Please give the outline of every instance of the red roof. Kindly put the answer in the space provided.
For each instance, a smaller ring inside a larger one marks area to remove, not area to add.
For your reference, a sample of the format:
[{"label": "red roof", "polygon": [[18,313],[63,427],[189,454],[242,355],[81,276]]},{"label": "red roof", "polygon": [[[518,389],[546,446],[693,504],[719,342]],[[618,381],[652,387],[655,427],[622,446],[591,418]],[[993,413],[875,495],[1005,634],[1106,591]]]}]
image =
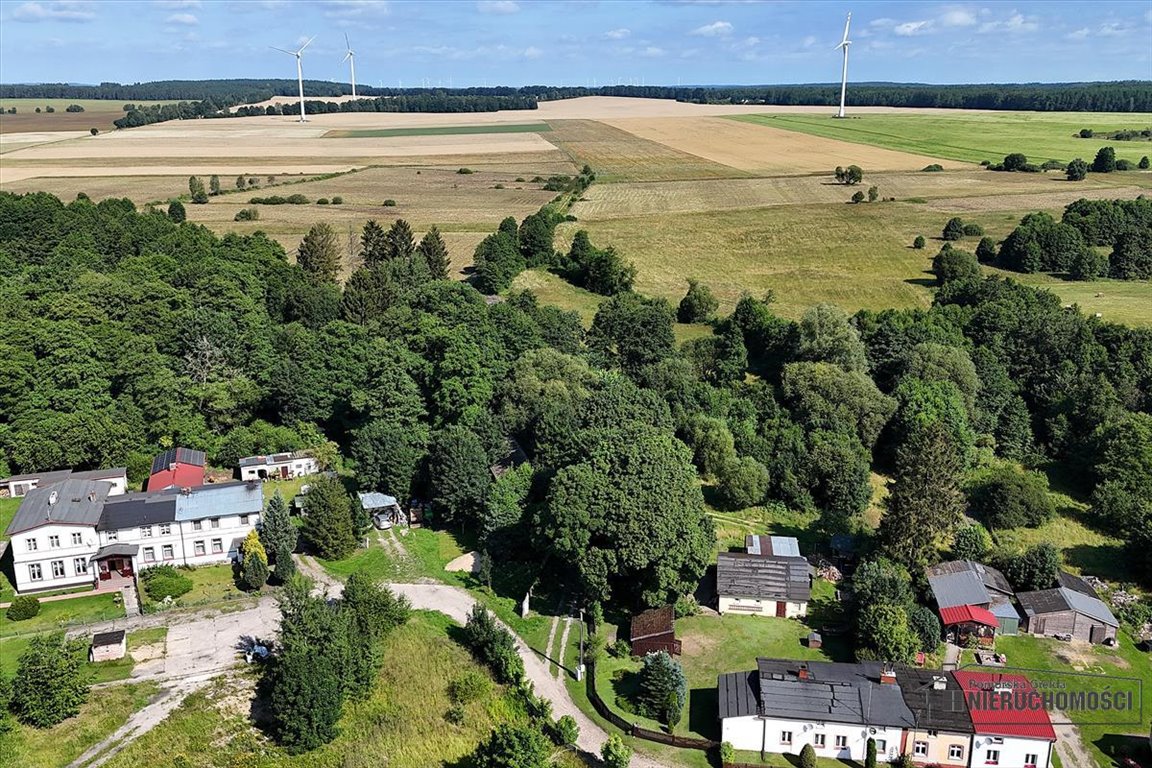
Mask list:
[{"label": "red roof", "polygon": [[963,691],[967,708],[977,734],[1055,741],[1056,737],[1048,712],[1044,709],[1040,693],[1035,690],[1028,679],[1022,675],[966,671],[957,671],[952,674]]},{"label": "red roof", "polygon": [[185,487],[197,487],[203,485],[205,470],[203,466],[183,463],[174,463],[171,467],[150,475],[146,485],[146,490],[150,491],[159,490],[172,486]]},{"label": "red roof", "polygon": [[998,619],[989,610],[973,605],[960,605],[940,609],[940,614],[945,626],[963,623],[975,623],[993,627],[999,627]]}]

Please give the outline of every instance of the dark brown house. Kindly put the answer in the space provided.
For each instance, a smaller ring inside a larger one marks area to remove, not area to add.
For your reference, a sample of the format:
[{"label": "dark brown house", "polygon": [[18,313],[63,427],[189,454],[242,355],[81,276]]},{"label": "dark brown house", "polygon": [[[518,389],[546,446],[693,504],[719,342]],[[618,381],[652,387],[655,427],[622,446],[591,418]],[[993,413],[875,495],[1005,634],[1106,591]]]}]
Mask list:
[{"label": "dark brown house", "polygon": [[681,642],[675,638],[673,607],[669,605],[661,608],[648,610],[634,616],[631,621],[630,642],[633,655],[638,656],[663,650],[671,655],[679,655],[681,651]]}]

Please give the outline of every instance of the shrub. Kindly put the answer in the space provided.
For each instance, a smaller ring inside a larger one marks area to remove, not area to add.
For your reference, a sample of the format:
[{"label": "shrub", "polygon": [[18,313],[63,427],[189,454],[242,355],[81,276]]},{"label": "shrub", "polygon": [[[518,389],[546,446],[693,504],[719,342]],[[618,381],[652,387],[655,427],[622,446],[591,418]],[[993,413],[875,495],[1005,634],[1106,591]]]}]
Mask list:
[{"label": "shrub", "polygon": [[498,183],[493,186],[493,189],[504,189],[505,187],[502,183]]},{"label": "shrub", "polygon": [[942,232],[942,236],[945,241],[959,241],[964,235],[964,221],[958,217],[952,217],[946,224]]},{"label": "shrub", "polygon": [[1055,159],[1050,159],[1041,164],[1040,168],[1045,171],[1052,170],[1065,170],[1065,164]]},{"label": "shrub", "polygon": [[385,199],[382,204],[383,207],[395,207],[397,204],[396,200],[392,199]]},{"label": "shrub", "polygon": [[450,699],[454,704],[463,705],[486,698],[490,694],[492,686],[490,681],[485,675],[473,670],[469,670],[450,682],[448,688],[448,694]]},{"label": "shrub", "polygon": [[974,523],[959,529],[955,535],[951,551],[954,558],[960,560],[982,560],[987,554],[991,547],[991,537],[982,524]]},{"label": "shrub", "polygon": [[1120,159],[1116,161],[1116,171],[1129,171],[1134,169],[1135,165],[1130,161],[1126,159]]},{"label": "shrub", "polygon": [[722,764],[728,764],[734,762],[735,758],[735,749],[732,743],[725,741],[720,745],[720,756]]},{"label": "shrub", "polygon": [[680,323],[701,323],[709,321],[714,315],[719,306],[718,301],[707,286],[703,285],[690,278],[688,290],[678,305],[677,318]]},{"label": "shrub", "polygon": [[816,757],[814,749],[810,743],[804,745],[800,753],[799,758],[800,768],[816,768]]},{"label": "shrub", "polygon": [[186,219],[186,210],[183,204],[178,200],[172,200],[169,205],[167,212],[169,219],[175,223],[183,223]]},{"label": "shrub", "polygon": [[1002,165],[1002,170],[1010,172],[1019,171],[1023,171],[1028,164],[1027,157],[1021,153],[1012,153],[1004,157]]},{"label": "shrub", "polygon": [[612,733],[601,748],[601,760],[606,768],[628,768],[631,761],[632,751],[630,747],[625,744],[618,735]]},{"label": "shrub", "polygon": [[982,263],[989,263],[995,261],[997,254],[996,243],[994,239],[990,237],[982,237],[975,251],[977,259]]},{"label": "shrub", "polygon": [[234,221],[254,221],[259,219],[259,210],[255,208],[244,208],[237,212],[234,217]]},{"label": "shrub", "polygon": [[12,621],[21,621],[30,619],[36,616],[40,613],[40,601],[35,597],[29,595],[14,597],[6,612],[7,618]]},{"label": "shrub", "polygon": [[676,619],[697,615],[700,611],[700,607],[694,595],[682,595],[674,602],[674,615]]},{"label": "shrub", "polygon": [[249,204],[278,205],[290,204],[295,205],[299,205],[308,204],[310,201],[303,194],[294,194],[287,197],[276,195],[265,197],[254,197],[249,200]]},{"label": "shrub", "polygon": [[1115,152],[1112,147],[1103,147],[1097,153],[1091,167],[1092,171],[1098,173],[1109,173],[1116,170],[1116,163]]},{"label": "shrub", "polygon": [[323,206],[329,205],[329,201],[330,202],[328,198],[319,198],[316,202],[317,205],[325,205]]},{"label": "shrub", "polygon": [[987,160],[981,160],[980,165],[984,167],[989,167],[992,165],[991,161]]},{"label": "shrub", "polygon": [[516,651],[515,640],[509,632],[498,624],[492,614],[485,608],[477,603],[470,614],[464,630],[465,642],[476,657],[488,665],[499,683],[517,684],[524,678],[524,669],[523,662]]},{"label": "shrub", "polygon": [[617,658],[628,658],[631,654],[631,649],[628,641],[621,638],[616,640],[610,648],[609,651],[611,655]]},{"label": "shrub", "polygon": [[1082,158],[1076,158],[1069,163],[1066,169],[1066,174],[1069,181],[1080,181],[1085,178],[1089,170],[1088,164]]},{"label": "shrub", "polygon": [[81,113],[85,111],[83,107],[77,104],[72,104],[66,107],[65,111],[69,113]]},{"label": "shrub", "polygon": [[922,172],[943,172],[943,167],[939,164],[932,164],[925,166],[922,170]]},{"label": "shrub", "polygon": [[524,183],[525,179],[522,177],[516,177],[514,181],[518,183]]},{"label": "shrub", "polygon": [[456,173],[462,175],[469,175],[475,173],[472,169],[464,167],[458,169]]},{"label": "shrub", "polygon": [[868,202],[875,202],[879,197],[879,192],[877,186],[871,186],[868,191]]},{"label": "shrub", "polygon": [[144,591],[149,598],[154,601],[161,601],[169,597],[175,599],[189,592],[194,586],[192,580],[178,571],[173,565],[162,565],[142,571],[140,578],[144,583]]},{"label": "shrub", "polygon": [[579,736],[579,728],[575,719],[569,715],[564,715],[556,721],[553,728],[554,736],[554,740],[559,746],[572,747],[577,743]]},{"label": "shrub", "polygon": [[331,198],[331,204],[336,205],[340,205],[344,203],[342,196],[335,196]]},{"label": "shrub", "polygon": [[974,223],[965,223],[962,230],[964,236],[969,236],[980,237],[984,235],[984,231],[981,225]]},{"label": "shrub", "polygon": [[853,194],[851,201],[852,203],[857,204],[862,203],[865,199],[865,193],[862,191],[858,191]]},{"label": "shrub", "polygon": [[919,250],[924,248],[926,244],[925,238],[921,235],[917,235],[913,242],[912,247]]},{"label": "shrub", "polygon": [[1094,135],[1094,131],[1088,128],[1080,129],[1079,134],[1078,134],[1080,138],[1092,138]]},{"label": "shrub", "polygon": [[90,129],[90,135],[94,136],[99,134],[99,129],[98,129],[94,127]]},{"label": "shrub", "polygon": [[1026,527],[1038,527],[1055,515],[1055,506],[1048,492],[1047,479],[1040,473],[1023,471],[1011,466],[1002,466],[991,471],[969,491],[969,504],[974,517],[995,529]]},{"label": "shrub", "polygon": [[1138,164],[1138,168],[1142,170],[1147,170],[1150,166],[1150,161],[1148,156],[1142,156]]},{"label": "shrub", "polygon": [[461,725],[464,723],[466,714],[463,705],[454,702],[444,714],[444,719],[448,722],[454,725]]},{"label": "shrub", "polygon": [[678,720],[687,698],[687,686],[686,679],[680,664],[665,652],[661,651],[645,655],[639,674],[639,688],[636,698],[636,703],[642,714],[669,724]]}]

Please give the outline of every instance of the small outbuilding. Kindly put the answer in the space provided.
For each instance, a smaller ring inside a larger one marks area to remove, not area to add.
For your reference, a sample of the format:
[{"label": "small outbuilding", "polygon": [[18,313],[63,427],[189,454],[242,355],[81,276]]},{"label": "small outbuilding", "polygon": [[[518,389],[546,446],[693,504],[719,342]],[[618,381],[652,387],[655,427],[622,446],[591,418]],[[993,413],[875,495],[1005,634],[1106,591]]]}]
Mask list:
[{"label": "small outbuilding", "polygon": [[93,636],[88,657],[90,662],[98,662],[115,660],[123,658],[126,654],[126,632],[121,630],[97,633]]},{"label": "small outbuilding", "polygon": [[1070,635],[1074,639],[1097,644],[1115,640],[1119,623],[1106,605],[1094,595],[1063,586],[1057,588],[1019,593],[1017,597],[1026,617],[1025,631],[1034,635]]},{"label": "small outbuilding", "polygon": [[941,608],[939,612],[948,642],[963,646],[967,644],[974,637],[980,646],[991,646],[994,642],[994,636],[999,625],[997,617],[990,610],[974,605],[961,605]]},{"label": "small outbuilding", "polygon": [[362,508],[371,518],[375,527],[379,529],[385,529],[390,528],[394,525],[402,525],[407,524],[407,519],[395,497],[377,492],[359,492],[357,496]]},{"label": "small outbuilding", "polygon": [[674,621],[674,608],[671,605],[645,611],[632,617],[630,633],[630,642],[633,655],[640,656],[663,650],[671,655],[679,655],[681,651],[681,642],[675,638]]}]

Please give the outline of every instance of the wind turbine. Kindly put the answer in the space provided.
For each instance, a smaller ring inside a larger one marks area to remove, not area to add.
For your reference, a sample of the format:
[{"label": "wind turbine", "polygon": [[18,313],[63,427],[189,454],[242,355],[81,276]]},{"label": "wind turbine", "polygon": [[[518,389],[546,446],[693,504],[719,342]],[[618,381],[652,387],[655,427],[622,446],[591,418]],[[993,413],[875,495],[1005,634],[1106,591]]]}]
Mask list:
[{"label": "wind turbine", "polygon": [[851,13],[849,11],[847,18],[842,42],[833,50],[843,48],[843,58],[842,81],[841,93],[839,110],[836,116],[840,119],[846,117],[845,110],[845,102],[847,74],[849,46],[852,44],[848,37],[851,17]]},{"label": "wind turbine", "polygon": [[347,49],[345,57],[342,61],[349,61],[351,70],[351,76],[352,96],[354,100],[357,96],[356,90],[355,69],[354,61],[355,53],[351,48],[347,34],[345,32],[346,45]]},{"label": "wind turbine", "polygon": [[269,46],[274,49],[289,55],[295,56],[297,65],[300,103],[300,122],[306,122],[304,102],[304,94],[302,74],[302,53],[315,38],[314,36],[306,41],[297,51],[291,51],[278,48],[274,46]]}]

